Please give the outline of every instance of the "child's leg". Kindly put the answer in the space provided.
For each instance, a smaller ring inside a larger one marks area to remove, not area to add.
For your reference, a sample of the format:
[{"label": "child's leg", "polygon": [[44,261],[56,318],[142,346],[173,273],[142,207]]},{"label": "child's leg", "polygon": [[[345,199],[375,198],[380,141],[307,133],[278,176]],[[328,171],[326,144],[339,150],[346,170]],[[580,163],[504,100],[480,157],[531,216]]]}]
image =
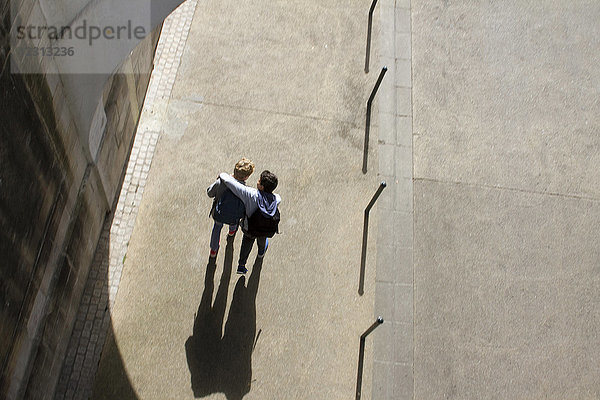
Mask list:
[{"label": "child's leg", "polygon": [[259,237],[257,238],[258,252],[258,256],[259,258],[263,257],[267,249],[268,245],[268,238],[264,237]]},{"label": "child's leg", "polygon": [[254,237],[244,234],[243,236],[238,266],[245,266],[250,252],[254,242]]},{"label": "child's leg", "polygon": [[210,249],[214,252],[215,252],[219,249],[220,235],[223,224],[219,222],[215,221],[214,222],[214,223],[211,235],[210,245]]}]

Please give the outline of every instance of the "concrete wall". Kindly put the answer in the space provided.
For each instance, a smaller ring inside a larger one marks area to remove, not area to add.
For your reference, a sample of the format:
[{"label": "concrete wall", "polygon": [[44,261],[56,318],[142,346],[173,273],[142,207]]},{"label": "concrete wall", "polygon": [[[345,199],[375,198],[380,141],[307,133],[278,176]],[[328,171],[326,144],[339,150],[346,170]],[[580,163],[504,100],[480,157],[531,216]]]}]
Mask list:
[{"label": "concrete wall", "polygon": [[0,398],[48,398],[53,394],[92,258],[105,217],[113,208],[129,153],[150,75],[149,54],[153,54],[159,34],[159,29],[144,40],[124,63],[118,75],[114,75],[106,85],[103,96],[107,122],[96,163],[87,161],[77,134],[60,75],[54,74],[51,63],[44,64],[45,74],[20,75],[11,73],[8,59],[10,52],[8,32],[17,19],[25,25],[29,14],[39,5],[32,1],[23,1],[18,15],[10,16],[10,2],[2,0],[0,6],[0,258],[0,364]]}]

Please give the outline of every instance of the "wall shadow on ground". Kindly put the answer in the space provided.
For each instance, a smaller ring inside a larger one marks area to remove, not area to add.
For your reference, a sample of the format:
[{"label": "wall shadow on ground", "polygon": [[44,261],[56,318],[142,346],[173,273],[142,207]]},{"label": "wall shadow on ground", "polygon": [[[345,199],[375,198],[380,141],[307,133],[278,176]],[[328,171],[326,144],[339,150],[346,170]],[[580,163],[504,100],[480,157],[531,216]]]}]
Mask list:
[{"label": "wall shadow on ground", "polygon": [[246,276],[239,277],[235,287],[229,313],[223,329],[229,285],[232,273],[233,249],[233,238],[228,236],[223,271],[213,303],[216,265],[215,259],[210,259],[206,271],[203,295],[194,321],[193,334],[185,343],[186,354],[191,377],[191,385],[195,398],[204,397],[214,393],[224,393],[228,400],[240,400],[250,391],[252,379],[251,359],[256,335],[256,299],[262,266],[262,259],[257,259],[252,269],[246,287]]},{"label": "wall shadow on ground", "polygon": [[103,380],[96,380],[94,386],[92,399],[103,399],[137,400],[139,399],[135,391],[127,374],[126,369],[117,344],[115,340],[112,327],[111,328],[104,345],[104,351],[103,356],[104,360],[103,367]]},{"label": "wall shadow on ground", "polygon": [[137,396],[128,375],[127,370],[115,338],[110,310],[109,297],[110,229],[113,223],[114,213],[110,213],[106,217],[102,231],[94,255],[88,278],[86,282],[67,352],[54,398],[58,400],[65,398],[79,398],[137,400]]}]

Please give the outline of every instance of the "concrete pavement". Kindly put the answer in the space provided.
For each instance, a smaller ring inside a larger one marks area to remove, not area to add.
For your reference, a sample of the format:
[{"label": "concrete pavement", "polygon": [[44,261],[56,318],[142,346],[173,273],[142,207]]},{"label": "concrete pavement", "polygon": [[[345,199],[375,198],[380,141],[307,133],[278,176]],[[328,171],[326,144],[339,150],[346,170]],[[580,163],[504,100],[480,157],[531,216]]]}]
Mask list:
[{"label": "concrete pavement", "polygon": [[592,399],[600,398],[599,341],[600,242],[598,232],[600,213],[599,138],[600,116],[600,42],[598,38],[599,2],[513,1],[479,3],[412,0],[413,43],[414,211],[415,326],[414,331],[415,398]]},{"label": "concrete pavement", "polygon": [[[377,234],[371,233],[364,297],[357,294],[363,211],[378,185],[377,126],[373,124],[369,174],[361,173],[365,102],[375,79],[363,73],[366,7],[332,1],[313,6],[302,2],[243,4],[232,2],[198,3],[168,106],[160,122],[160,136],[127,255],[116,301],[111,311],[113,335],[106,344],[94,390],[94,398],[124,397],[150,399],[209,397],[214,398],[299,399],[314,398],[340,399],[354,396],[359,336],[373,321]],[[208,252],[210,200],[204,191],[220,171],[229,171],[242,155],[254,160],[258,171],[248,181],[252,186],[263,168],[276,173],[281,181],[277,191],[283,197],[281,234],[273,239],[263,263],[252,268],[246,278],[230,274],[239,251],[240,235],[228,249],[224,237],[216,265],[209,264]],[[363,386],[365,397],[371,392],[372,344],[367,347]],[[370,226],[377,233],[378,220],[373,214]],[[206,376],[207,367],[215,373]]]},{"label": "concrete pavement", "polygon": [[379,100],[379,136],[378,141],[379,177],[388,184],[386,196],[382,197],[378,210],[380,220],[386,222],[379,225],[377,241],[377,262],[375,312],[386,316],[387,321],[373,338],[374,354],[373,399],[413,399],[413,323],[414,319],[413,290],[413,206],[412,110],[411,17],[410,1],[384,1],[379,2],[380,28],[379,64],[387,66],[388,72],[382,84]]}]

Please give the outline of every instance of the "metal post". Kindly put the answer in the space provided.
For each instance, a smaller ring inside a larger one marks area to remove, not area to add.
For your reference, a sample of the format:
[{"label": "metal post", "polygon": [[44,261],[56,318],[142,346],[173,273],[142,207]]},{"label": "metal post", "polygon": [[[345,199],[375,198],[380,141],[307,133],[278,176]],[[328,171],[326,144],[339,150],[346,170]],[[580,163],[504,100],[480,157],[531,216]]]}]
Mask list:
[{"label": "metal post", "polygon": [[377,2],[377,0],[373,0],[373,1],[370,8],[368,19],[368,24],[367,39],[366,50],[365,69],[365,73],[369,73],[369,64],[370,54],[371,40],[372,20],[373,12]]},{"label": "metal post", "polygon": [[366,121],[365,128],[365,138],[363,158],[363,165],[362,172],[366,175],[367,169],[367,165],[368,147],[370,126],[371,112],[371,108],[372,102],[387,70],[387,66],[384,66],[381,71],[379,76],[373,89],[367,103]]},{"label": "metal post", "polygon": [[360,400],[361,396],[362,381],[362,377],[364,360],[364,356],[365,340],[368,335],[380,325],[385,321],[383,319],[380,315],[375,322],[361,335],[360,340],[359,353],[358,368],[357,379],[356,396],[356,400]]},{"label": "metal post", "polygon": [[368,235],[368,224],[369,214],[371,209],[383,190],[386,186],[386,182],[382,181],[376,192],[370,202],[365,209],[364,214],[363,237],[361,259],[361,267],[360,272],[359,287],[358,292],[361,297],[364,292],[364,280],[366,260],[367,241]]}]

